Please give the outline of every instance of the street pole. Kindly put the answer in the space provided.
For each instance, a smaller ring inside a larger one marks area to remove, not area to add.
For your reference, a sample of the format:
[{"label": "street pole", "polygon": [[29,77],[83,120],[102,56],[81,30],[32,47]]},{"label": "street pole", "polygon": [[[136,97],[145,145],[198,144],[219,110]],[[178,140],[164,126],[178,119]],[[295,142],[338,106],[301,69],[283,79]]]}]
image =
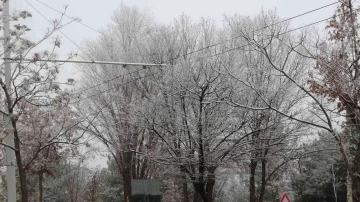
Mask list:
[{"label": "street pole", "polygon": [[[10,118],[10,113],[9,116],[5,116],[5,121],[7,129],[7,133],[5,138],[5,142],[9,147],[5,147],[5,163],[7,168],[6,172],[7,192],[7,196],[8,202],[16,202],[16,177],[15,170],[16,172],[15,161],[15,151],[10,148],[14,148],[14,137],[13,133]],[[4,58],[11,58],[11,50],[9,50],[10,44],[10,0],[4,0],[3,3],[3,15],[4,37]],[[7,92],[9,92],[10,98],[7,100],[11,102],[11,64],[9,59],[4,59],[5,75],[5,83]],[[7,108],[9,103],[5,103],[5,108]]]}]

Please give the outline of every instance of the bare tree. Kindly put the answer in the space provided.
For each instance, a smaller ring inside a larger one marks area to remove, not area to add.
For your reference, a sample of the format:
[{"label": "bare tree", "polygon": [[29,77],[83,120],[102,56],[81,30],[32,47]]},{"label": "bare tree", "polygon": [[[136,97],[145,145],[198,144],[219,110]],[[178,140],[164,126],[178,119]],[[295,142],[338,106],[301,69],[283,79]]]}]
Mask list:
[{"label": "bare tree", "polygon": [[[144,179],[149,178],[154,175],[156,165],[148,158],[144,158],[143,154],[156,149],[157,143],[156,136],[151,135],[149,131],[139,123],[136,115],[139,110],[146,109],[144,101],[146,98],[142,89],[151,93],[152,88],[143,77],[149,76],[148,70],[142,68],[138,69],[130,66],[92,65],[93,66],[83,65],[83,89],[96,84],[94,88],[89,89],[81,94],[84,96],[91,96],[91,99],[80,101],[78,105],[79,112],[85,116],[90,113],[98,113],[97,117],[88,117],[89,125],[87,129],[88,133],[97,138],[107,149],[115,161],[124,190],[124,200],[130,199],[131,195],[131,179]],[[150,15],[135,8],[131,8],[123,5],[115,13],[113,17],[113,23],[108,30],[103,30],[103,35],[100,39],[88,42],[87,47],[89,51],[86,55],[91,55],[94,59],[115,61],[118,60],[130,62],[140,62],[144,60],[142,48],[146,41],[146,37],[151,30],[152,22]]]},{"label": "bare tree", "polygon": [[[61,143],[71,144],[71,134],[74,134],[72,129],[77,125],[74,119],[67,116],[52,117],[54,122],[55,128],[50,129],[42,124],[49,123],[50,113],[57,113],[65,108],[69,98],[68,93],[61,90],[60,85],[56,80],[60,68],[62,64],[51,64],[46,61],[57,57],[56,51],[60,46],[60,41],[57,37],[53,42],[53,48],[49,51],[35,52],[35,48],[40,44],[49,39],[55,32],[63,27],[62,20],[62,15],[59,20],[55,20],[52,26],[39,41],[33,42],[27,39],[26,34],[31,30],[22,21],[32,15],[26,11],[18,11],[11,15],[12,21],[19,21],[10,30],[11,34],[10,38],[2,37],[0,41],[10,43],[9,49],[0,51],[2,55],[6,52],[11,52],[13,57],[6,59],[14,61],[11,73],[11,88],[4,83],[4,60],[2,63],[0,83],[1,89],[1,97],[2,101],[0,112],[2,115],[10,120],[10,126],[6,125],[1,125],[1,140],[11,132],[14,136],[15,147],[11,147],[2,141],[0,143],[3,146],[14,150],[19,174],[21,194],[21,200],[25,202],[29,201],[26,180],[26,171],[33,162],[39,159],[39,155],[45,150]],[[33,58],[33,61],[23,63],[22,58]],[[38,122],[33,121],[28,118],[36,118]],[[38,62],[39,59],[45,60],[45,62]]]},{"label": "bare tree", "polygon": [[[271,110],[293,121],[296,121],[320,129],[327,130],[337,142],[340,152],[350,175],[354,183],[354,190],[353,197],[355,202],[359,200],[359,191],[356,163],[356,156],[357,152],[349,155],[345,146],[346,144],[340,134],[335,129],[337,122],[334,118],[342,116],[342,111],[346,112],[348,120],[347,126],[355,127],[356,113],[357,94],[355,93],[357,88],[356,79],[357,57],[356,46],[354,42],[356,40],[356,22],[350,1],[342,1],[341,5],[339,9],[340,14],[334,16],[334,20],[330,21],[331,37],[335,42],[331,44],[321,43],[317,40],[314,46],[309,45],[306,35],[302,34],[297,37],[289,37],[291,30],[287,27],[277,30],[270,26],[266,28],[271,31],[266,33],[256,33],[243,31],[239,32],[241,38],[245,40],[248,48],[260,53],[266,58],[266,62],[272,69],[277,77],[276,81],[280,82],[285,80],[290,84],[286,86],[299,94],[305,95],[307,104],[303,104],[301,113],[287,112],[271,103],[268,96],[262,94],[256,86],[248,86],[260,97],[263,102],[263,106],[247,105],[228,100],[233,106],[244,108],[250,108],[254,110]],[[300,72],[308,72],[310,66],[314,66],[320,72],[314,72],[309,78],[307,74],[299,75],[298,71],[292,71],[302,69]],[[339,111],[332,109],[325,97],[333,101],[340,100],[339,107]],[[274,45],[281,48],[274,52]],[[298,98],[293,98],[294,103]],[[245,83],[242,78],[240,82]],[[314,53],[314,49],[319,52]],[[308,115],[312,115],[311,119]],[[279,56],[280,53],[283,57]]]},{"label": "bare tree", "polygon": [[[287,109],[296,104],[281,99],[286,92],[284,86],[277,93],[262,81],[272,82],[265,78],[257,79],[255,74],[260,72],[261,64],[251,70],[248,66],[248,72],[244,73],[245,68],[238,69],[235,74],[222,73],[224,68],[228,71],[237,69],[232,65],[236,64],[232,57],[216,56],[219,50],[203,48],[223,39],[223,35],[210,20],[204,20],[196,25],[190,22],[189,18],[183,16],[172,25],[173,29],[169,32],[162,26],[154,36],[154,45],[150,44],[151,58],[155,62],[167,61],[172,65],[171,69],[159,70],[154,78],[162,92],[154,100],[154,108],[147,118],[149,126],[164,143],[168,154],[161,157],[167,163],[178,165],[180,172],[186,174],[184,180],[188,178],[203,201],[214,201],[213,193],[215,182],[216,169],[244,157],[247,153],[253,153],[253,164],[262,158],[264,170],[266,165],[266,156],[272,146],[286,143],[285,139],[302,127],[299,123],[293,126],[281,116],[266,109],[260,112],[249,109],[238,109],[226,105],[225,98],[237,98],[247,103],[261,103],[260,97],[250,92],[247,86],[237,84],[231,78],[240,73],[250,79],[256,79],[277,105]],[[275,154],[287,148],[282,146],[278,151],[271,151]],[[183,192],[187,193],[187,185],[183,183]],[[257,61],[248,60],[247,62],[255,66]],[[220,51],[227,49],[226,45],[219,47]],[[189,201],[188,194],[184,194],[184,200]],[[264,188],[267,179],[263,176]],[[256,165],[252,170],[256,171]],[[278,85],[285,85],[283,82]],[[297,138],[293,137],[292,142]],[[284,137],[283,133],[287,133]]]}]

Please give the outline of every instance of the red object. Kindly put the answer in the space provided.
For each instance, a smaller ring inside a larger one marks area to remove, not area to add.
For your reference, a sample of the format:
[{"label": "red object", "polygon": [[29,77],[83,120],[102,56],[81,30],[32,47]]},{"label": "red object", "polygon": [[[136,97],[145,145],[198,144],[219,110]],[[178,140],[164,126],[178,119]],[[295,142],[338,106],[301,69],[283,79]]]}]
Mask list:
[{"label": "red object", "polygon": [[285,193],[284,193],[280,202],[291,202],[287,194]]}]

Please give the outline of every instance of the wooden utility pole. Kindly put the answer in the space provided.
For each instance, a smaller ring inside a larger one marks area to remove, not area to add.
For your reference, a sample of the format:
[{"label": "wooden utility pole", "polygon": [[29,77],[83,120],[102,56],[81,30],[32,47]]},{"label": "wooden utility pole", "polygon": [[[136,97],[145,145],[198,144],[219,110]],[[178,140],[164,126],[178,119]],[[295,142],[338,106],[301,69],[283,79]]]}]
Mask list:
[{"label": "wooden utility pole", "polygon": [[[7,131],[5,139],[5,144],[9,146],[5,148],[5,158],[6,172],[7,194],[7,202],[16,202],[16,177],[15,173],[16,169],[15,164],[15,151],[13,150],[14,146],[14,135],[12,131],[11,121],[10,118],[10,114],[4,117],[6,128],[7,126]],[[11,58],[10,41],[10,0],[4,0],[3,3],[3,16],[4,38],[4,54],[5,58],[10,58]],[[5,108],[8,109],[11,104],[11,64],[9,59],[4,59],[5,75],[5,80],[6,90],[10,96],[5,104]],[[9,110],[6,111],[9,113]]]}]

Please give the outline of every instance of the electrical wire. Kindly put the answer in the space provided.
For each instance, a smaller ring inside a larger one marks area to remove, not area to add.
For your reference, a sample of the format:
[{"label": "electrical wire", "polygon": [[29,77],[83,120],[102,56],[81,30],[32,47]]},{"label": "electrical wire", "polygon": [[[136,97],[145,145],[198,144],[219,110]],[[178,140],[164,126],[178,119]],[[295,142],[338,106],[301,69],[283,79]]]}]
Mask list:
[{"label": "electrical wire", "polygon": [[[110,82],[119,78],[122,77],[136,73],[144,70],[145,69],[141,69],[139,70],[138,70],[124,74],[119,75],[115,77],[105,81],[92,86],[86,88],[80,89],[81,92],[86,91],[87,91],[94,88]],[[74,93],[77,94],[81,94],[80,92],[78,93]]]},{"label": "electrical wire", "polygon": [[[320,20],[306,25],[287,31],[279,34],[277,35],[281,35],[292,32],[317,24],[328,20],[333,18],[334,16],[322,20]],[[242,46],[237,47],[226,50],[220,53],[215,54],[211,56],[205,58],[208,58],[223,54],[227,52],[233,51],[238,49],[246,47],[252,45],[249,43]],[[80,101],[84,99],[89,99],[87,98],[92,97],[101,94],[102,92],[99,93],[95,94],[88,97],[86,97],[80,100]],[[106,92],[110,90],[114,89],[114,87],[109,89],[103,91]],[[340,15],[336,15],[335,18],[336,16],[340,16],[343,14],[338,14]],[[360,9],[357,9],[353,12],[360,10]],[[137,80],[143,78],[145,77],[140,77],[142,78],[138,78]],[[124,84],[127,84],[129,83],[133,81],[131,81],[126,83]],[[104,81],[103,84],[108,82]],[[144,70],[143,68],[142,70]],[[147,75],[146,77],[148,77]]]},{"label": "electrical wire", "polygon": [[[267,28],[273,26],[292,20],[297,18],[311,13],[328,7],[336,4],[340,2],[338,1],[337,1],[330,4],[325,5],[297,15],[283,20],[263,27],[256,30],[254,31],[259,31]],[[218,42],[216,43],[196,50],[171,59],[164,62],[165,63],[166,63],[171,60],[175,60],[181,57],[189,55],[200,51],[209,48],[219,45],[222,42]],[[216,54],[208,57],[206,58],[212,57],[223,54],[227,52],[229,52],[249,45],[251,44],[247,44],[246,46],[238,47],[227,50],[221,53]],[[107,80],[101,83],[94,86],[95,87],[102,85],[121,77],[125,75],[120,75],[113,78],[114,79]],[[332,18],[328,18],[302,27],[300,27],[290,31],[293,31],[306,27],[325,21],[330,19]],[[227,41],[233,40],[242,36],[237,36],[226,40]],[[50,8],[55,9],[47,5],[45,5]],[[285,33],[281,33],[281,34],[285,34],[289,32],[289,31]],[[35,0],[39,2],[41,1],[37,0]],[[72,17],[66,16],[70,18]],[[59,12],[61,11],[56,11]],[[91,86],[90,89],[92,88]]]},{"label": "electrical wire", "polygon": [[[57,30],[64,36],[74,45],[86,55],[89,59],[93,61],[90,56],[91,55],[88,55],[85,51],[84,52],[82,48],[63,32],[59,29]],[[38,13],[47,21],[52,25],[53,25],[53,22],[50,21],[52,20],[50,20],[43,14],[37,9],[27,0],[24,1],[28,4]],[[64,15],[63,12],[62,14]]]},{"label": "electrical wire", "polygon": [[[278,35],[278,36],[286,34],[301,29],[314,25],[319,23],[324,22],[333,18],[334,17],[331,17],[315,22],[299,27],[282,33],[276,35]],[[248,46],[252,44],[249,43],[247,44],[233,48],[229,49],[219,53],[212,55],[208,57],[204,57],[207,58],[208,58],[216,56],[221,55],[228,52],[233,51],[238,49],[247,47]],[[268,39],[270,38],[266,38],[264,39]]]},{"label": "electrical wire", "polygon": [[126,85],[142,79],[148,77],[152,76],[150,75],[146,75],[148,76],[139,77],[127,82],[120,84],[119,84],[115,86],[99,92],[98,93],[87,96],[73,102],[69,102],[69,104],[72,104],[79,103],[84,100],[88,99],[101,94],[117,88],[117,87]]},{"label": "electrical wire", "polygon": [[[84,89],[81,89],[81,91],[86,91],[94,88],[117,79],[124,76],[136,73],[137,72],[143,71],[145,69],[141,69],[125,74],[119,75],[109,80],[106,80],[106,81],[95,85]],[[73,104],[81,102],[83,100],[88,99],[95,96],[109,91],[119,86],[118,84],[118,86],[107,89],[103,91],[100,91],[99,93],[88,96],[74,102],[70,102],[69,104]],[[26,0],[25,0],[29,5],[45,19],[51,24],[53,24],[51,21],[30,3]],[[140,77],[124,83],[119,85],[122,86],[128,84],[146,77],[148,76],[143,76],[145,77]],[[64,33],[60,30],[59,30],[65,37],[69,39],[70,43],[71,42],[81,50],[82,50],[79,46]],[[88,56],[90,59],[92,58],[88,55]],[[79,94],[81,93],[76,93]]]},{"label": "electrical wire", "polygon": [[[341,1],[337,1],[317,8],[311,10],[297,15],[291,17],[269,25],[263,27],[256,30],[253,31],[256,32],[257,32],[270,27],[273,26],[292,20],[317,11],[331,6],[336,4],[340,2]],[[238,38],[242,36],[239,35],[234,37],[233,37],[224,41],[220,41],[216,43],[210,45],[193,51],[191,51],[188,53],[183,54],[175,58],[173,58],[164,62],[165,63],[171,60],[177,59],[182,57],[190,55],[195,53],[209,48],[214,47],[224,42],[233,40]],[[34,0],[53,10],[61,14],[62,14],[70,19],[74,19],[73,17],[69,16],[45,3],[39,0]],[[102,35],[104,35],[104,34],[97,30],[79,21],[75,21],[86,27]]]},{"label": "electrical wire", "polygon": [[[107,80],[106,81],[87,88],[80,90],[82,91],[86,91],[94,88],[104,84],[108,83],[121,77],[145,70],[146,69],[141,69],[125,74],[119,75],[111,79]],[[107,89],[96,94],[91,95],[83,98],[74,102],[70,102],[69,104],[73,104],[81,102],[83,100],[88,99],[95,96],[109,91],[119,86],[118,84],[118,86]],[[25,0],[29,5],[45,19],[51,24],[53,24],[51,21],[30,3],[26,0]],[[149,76],[143,76],[145,77],[140,77],[124,83],[119,85],[122,86],[131,83]],[[65,37],[69,39],[70,43],[71,42],[81,50],[82,50],[79,46],[64,33],[60,30],[59,30]],[[88,55],[88,56],[90,59],[92,58]],[[76,93],[79,94],[81,93]]]},{"label": "electrical wire", "polygon": [[[34,0],[45,6],[53,10],[54,11],[64,15],[66,17],[73,20],[77,18],[75,18],[70,16],[58,10],[43,2],[38,0]],[[89,29],[94,31],[102,35],[104,35],[104,34],[97,30],[84,23],[83,23],[80,21],[75,21],[82,25],[88,28]]]},{"label": "electrical wire", "polygon": [[[319,7],[315,9],[305,12],[289,18],[283,20],[269,25],[263,27],[256,30],[253,31],[256,32],[257,32],[270,27],[273,26],[289,21],[297,18],[311,13],[325,8],[336,4],[340,2],[338,1],[331,3],[324,6]],[[187,56],[195,53],[209,48],[214,47],[224,42],[230,41],[241,37],[241,35],[239,35],[234,37],[233,37],[224,41],[220,41],[216,43],[210,45],[193,51],[191,51],[188,53],[186,53],[175,58],[173,58],[164,62],[165,63],[171,60],[177,59],[181,57]]]},{"label": "electrical wire", "polygon": [[[311,13],[328,7],[336,4],[340,2],[338,1],[331,3],[300,14],[286,19],[266,26],[253,31],[256,32],[265,29],[269,27],[277,25],[294,19]],[[166,61],[165,64],[168,61],[180,58],[189,55],[193,54],[202,50],[217,46],[218,45],[224,42],[236,39],[241,37],[241,35],[240,35],[233,37],[224,41],[218,42],[202,48],[186,53]],[[108,83],[119,78],[133,73],[143,71],[147,69],[142,69],[134,72],[132,72],[125,74],[119,75],[113,78],[100,83],[90,87],[83,89],[82,90],[82,91],[86,91],[107,83]],[[280,34],[279,35],[285,34],[310,26],[332,19],[332,17],[308,24],[304,26],[296,28]],[[205,58],[207,58],[217,56],[231,51],[251,45],[252,44],[247,44],[245,45],[229,49],[211,56]],[[54,8],[38,0],[35,0],[47,7],[73,20],[75,18],[73,18]],[[52,24],[53,23],[49,20],[38,10],[26,0],[25,1],[32,7],[50,23]],[[111,88],[104,91],[94,95],[89,96],[75,102],[79,102],[84,99],[88,99],[89,98],[108,91],[113,89],[115,88]],[[101,34],[103,34],[102,33],[96,30],[85,24],[78,21],[75,22],[77,22],[88,28]],[[60,30],[58,30],[76,46],[81,50],[81,48]],[[129,82],[123,84],[127,84],[134,81],[129,81],[131,82]],[[137,80],[141,78],[136,79]]]},{"label": "electrical wire", "polygon": [[[344,14],[339,14],[328,18],[311,23],[300,27],[298,27],[294,29],[289,30],[285,32],[277,34],[277,36],[283,35],[288,33],[296,31],[310,26],[323,22],[327,21],[334,18],[334,17],[338,17],[343,15]],[[224,54],[225,53],[232,51],[249,46],[250,45],[252,45],[249,43],[247,44],[233,48],[229,49],[224,51],[204,58],[208,58]],[[353,12],[359,11],[360,9],[355,9]],[[269,38],[266,39],[270,39],[270,36]]]},{"label": "electrical wire", "polygon": [[[314,9],[300,14],[269,25],[263,27],[256,30],[254,31],[256,32],[267,28],[273,26],[289,21],[294,19],[311,13],[339,3],[339,1],[337,1]],[[202,50],[216,46],[222,43],[223,42],[218,42],[216,43],[196,50],[179,56],[170,60],[172,60],[192,54],[193,54]],[[74,18],[69,16],[58,10],[39,0],[36,0],[36,1],[53,10],[73,20]],[[109,80],[107,80],[101,83],[91,87],[87,88],[89,89],[84,89],[86,90],[94,88],[112,81],[126,75],[119,75]],[[102,34],[102,33],[91,27],[81,22],[77,21],[75,21],[90,29],[98,33]],[[212,57],[218,55],[223,54],[227,52],[241,48],[242,47],[235,47],[237,48],[230,49],[218,54],[211,56]],[[44,15],[33,6],[26,0],[25,1],[31,6],[48,21],[51,23]],[[81,50],[81,48],[67,36],[63,33],[62,34],[67,38],[76,46]],[[226,40],[227,41],[233,40],[238,38],[242,36],[236,36]],[[327,19],[326,19],[322,21],[329,20]],[[313,24],[320,23],[318,22],[317,22]],[[306,25],[309,26],[311,25]]]}]

